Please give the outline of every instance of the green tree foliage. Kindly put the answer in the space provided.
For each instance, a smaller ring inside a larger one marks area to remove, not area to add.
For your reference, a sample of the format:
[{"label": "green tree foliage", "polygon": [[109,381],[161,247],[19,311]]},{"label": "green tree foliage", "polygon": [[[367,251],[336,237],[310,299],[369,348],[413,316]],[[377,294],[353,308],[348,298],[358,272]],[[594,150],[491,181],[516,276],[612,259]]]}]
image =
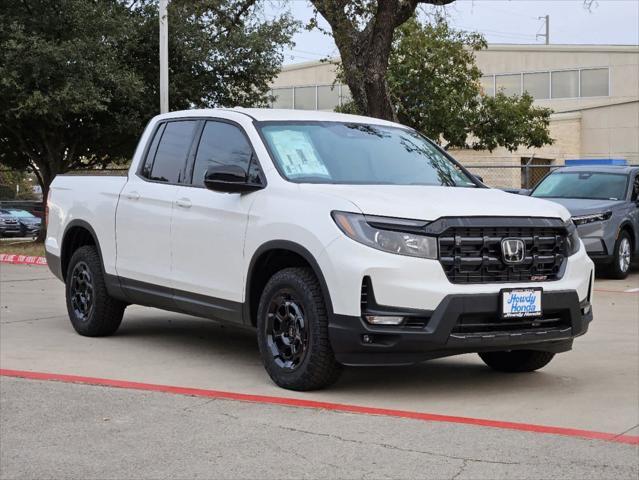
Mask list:
[{"label": "green tree foliage", "polygon": [[[94,0],[3,0],[0,12],[0,162],[18,169],[33,168],[46,196],[49,184],[57,174],[73,169],[99,166],[130,158],[146,121],[159,112],[158,25],[157,1]],[[169,6],[170,109],[216,106],[261,105],[268,100],[269,82],[279,71],[283,57],[283,45],[288,44],[297,25],[287,14],[271,20],[261,19],[255,0],[173,0]]]},{"label": "green tree foliage", "polygon": [[35,199],[35,194],[34,196],[30,175],[28,172],[15,170],[7,167],[7,166],[0,164],[0,200],[12,200],[16,199],[21,200],[31,200]]},{"label": "green tree foliage", "polygon": [[502,93],[497,93],[494,97],[482,96],[480,104],[476,111],[469,115],[471,123],[467,130],[474,138],[467,144],[455,143],[457,147],[469,146],[477,150],[492,150],[500,146],[512,151],[516,150],[520,147],[537,148],[554,143],[548,129],[550,121],[551,110],[547,108],[537,107],[533,105],[534,98],[525,92],[522,96],[507,96]]},{"label": "green tree foliage", "polygon": [[520,146],[539,147],[552,142],[548,130],[550,110],[533,106],[533,97],[527,94],[520,96],[507,96],[499,91],[494,97],[483,95],[479,81],[482,74],[476,64],[474,53],[488,46],[480,34],[453,30],[443,19],[423,25],[413,18],[398,29],[390,57],[388,79],[392,99],[400,122],[409,125],[435,140],[443,141],[449,146],[492,150],[501,145],[512,151]]}]

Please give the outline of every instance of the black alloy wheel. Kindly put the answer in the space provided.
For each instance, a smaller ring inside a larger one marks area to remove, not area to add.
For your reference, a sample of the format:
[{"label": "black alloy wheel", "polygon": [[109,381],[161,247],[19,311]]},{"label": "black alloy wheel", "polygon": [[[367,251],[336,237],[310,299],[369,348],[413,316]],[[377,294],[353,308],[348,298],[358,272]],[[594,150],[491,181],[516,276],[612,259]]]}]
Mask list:
[{"label": "black alloy wheel", "polygon": [[73,327],[79,335],[94,337],[111,335],[116,332],[121,323],[126,306],[124,302],[110,296],[106,287],[104,271],[99,253],[94,245],[86,245],[79,248],[73,253],[69,262],[65,279],[66,287],[66,301],[69,318]]},{"label": "black alloy wheel", "polygon": [[341,365],[336,361],[330,342],[328,328],[328,315],[325,301],[318,279],[310,268],[292,267],[277,271],[269,280],[261,293],[257,313],[257,331],[258,343],[261,359],[271,379],[282,388],[299,391],[306,391],[324,388],[336,381],[341,371]]},{"label": "black alloy wheel", "polygon": [[282,289],[272,298],[267,311],[267,344],[277,366],[289,370],[294,370],[302,364],[308,350],[308,330],[302,306],[299,300],[295,298],[295,294],[289,289]]},{"label": "black alloy wheel", "polygon": [[86,322],[90,318],[94,308],[94,288],[92,276],[88,266],[85,262],[78,262],[74,267],[71,277],[70,294],[70,298],[73,311],[77,319],[82,322]]}]

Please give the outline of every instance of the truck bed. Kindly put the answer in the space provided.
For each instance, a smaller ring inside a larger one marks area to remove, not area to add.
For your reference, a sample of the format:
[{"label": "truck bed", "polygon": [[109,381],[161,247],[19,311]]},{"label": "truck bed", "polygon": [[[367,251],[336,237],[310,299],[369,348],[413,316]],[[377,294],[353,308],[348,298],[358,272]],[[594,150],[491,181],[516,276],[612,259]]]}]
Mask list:
[{"label": "truck bed", "polygon": [[49,203],[48,233],[46,243],[46,250],[55,255],[60,256],[61,244],[65,230],[81,223],[89,226],[100,240],[100,248],[104,262],[104,267],[107,273],[115,274],[115,214],[120,193],[127,181],[127,176],[97,175],[58,175],[51,184]]}]

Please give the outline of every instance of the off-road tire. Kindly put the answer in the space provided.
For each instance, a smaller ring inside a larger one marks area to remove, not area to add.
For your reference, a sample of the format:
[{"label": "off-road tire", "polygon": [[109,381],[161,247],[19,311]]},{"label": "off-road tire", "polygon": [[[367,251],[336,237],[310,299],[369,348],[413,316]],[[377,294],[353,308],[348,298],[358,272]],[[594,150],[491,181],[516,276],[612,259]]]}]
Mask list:
[{"label": "off-road tire", "polygon": [[[257,331],[259,351],[266,370],[273,381],[282,388],[299,391],[307,391],[325,388],[338,380],[342,367],[335,359],[329,340],[327,309],[319,282],[310,268],[286,268],[275,273],[267,283],[261,295],[257,315]],[[268,344],[268,309],[272,301],[282,289],[290,289],[303,309],[308,338],[306,353],[303,359],[295,369],[286,369],[277,364]]]},{"label": "off-road tire", "polygon": [[512,351],[486,352],[478,353],[483,362],[496,371],[513,373],[530,372],[537,370],[547,365],[553,358],[555,354],[550,352],[530,350],[514,350]]},{"label": "off-road tire", "polygon": [[[74,252],[69,262],[66,277],[66,289],[65,287],[67,309],[71,323],[76,332],[83,336],[93,337],[108,336],[114,334],[120,326],[126,306],[125,303],[110,296],[107,291],[102,264],[99,254],[94,246],[82,246]],[[92,307],[86,318],[81,318],[77,315],[72,302],[73,278],[73,272],[78,264],[83,264],[90,274],[92,286]]]}]

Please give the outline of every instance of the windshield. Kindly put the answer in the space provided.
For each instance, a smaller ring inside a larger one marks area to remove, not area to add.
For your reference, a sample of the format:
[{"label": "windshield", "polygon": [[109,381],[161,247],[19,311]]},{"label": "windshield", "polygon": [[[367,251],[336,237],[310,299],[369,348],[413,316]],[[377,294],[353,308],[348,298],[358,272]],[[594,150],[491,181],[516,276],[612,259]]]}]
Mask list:
[{"label": "windshield", "polygon": [[26,211],[22,210],[9,210],[8,213],[13,216],[21,218],[34,218],[34,216],[30,213]]},{"label": "windshield", "polygon": [[610,200],[622,200],[625,196],[627,181],[627,175],[610,173],[596,172],[585,172],[564,172],[551,174],[542,181],[530,195],[537,197],[566,198]]},{"label": "windshield", "polygon": [[333,122],[264,122],[260,128],[280,172],[290,181],[302,183],[346,184],[434,185],[443,186],[476,187],[472,179],[432,144],[418,133],[405,129],[373,125]]}]

